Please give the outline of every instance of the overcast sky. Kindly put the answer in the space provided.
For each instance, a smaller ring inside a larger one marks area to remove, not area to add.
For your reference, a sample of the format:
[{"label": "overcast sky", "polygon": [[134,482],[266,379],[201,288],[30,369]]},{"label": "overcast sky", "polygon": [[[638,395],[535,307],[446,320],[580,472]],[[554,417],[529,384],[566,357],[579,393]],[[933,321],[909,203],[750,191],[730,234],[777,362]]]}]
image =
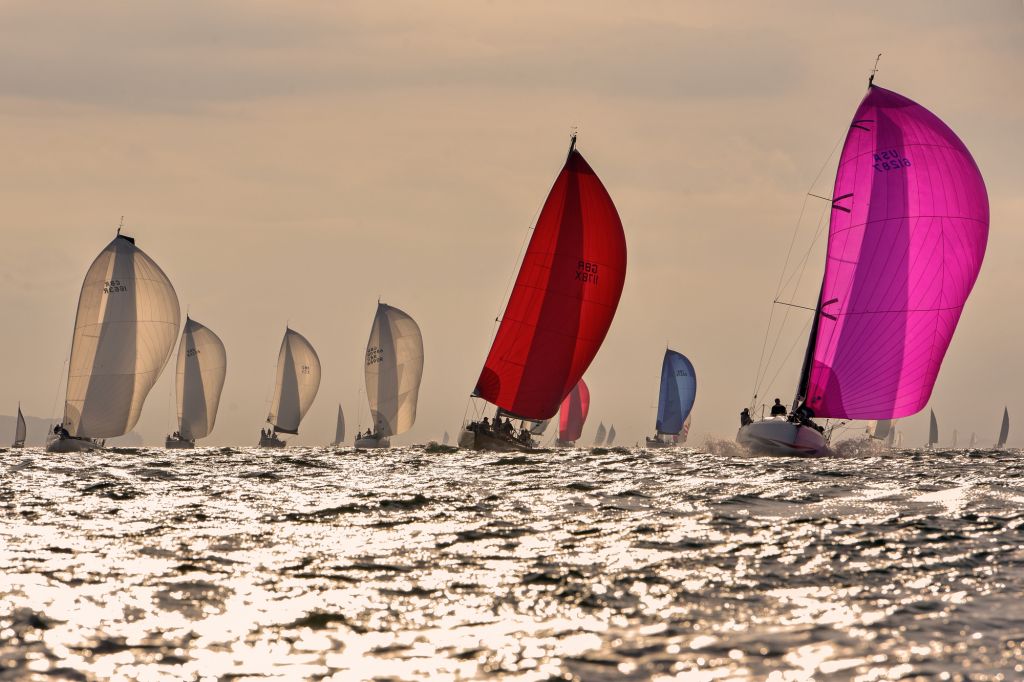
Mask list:
[{"label": "overcast sky", "polygon": [[[563,161],[571,128],[579,127],[579,148],[609,189],[624,222],[629,251],[625,290],[609,336],[586,377],[593,398],[585,442],[602,419],[631,444],[653,430],[661,357],[666,344],[692,358],[700,382],[691,440],[735,435],[738,411],[749,401],[773,296],[809,187],[830,193],[836,158],[831,156],[861,98],[876,54],[883,52],[877,83],[918,101],[944,119],[969,146],[988,184],[992,219],[987,258],[942,369],[932,401],[946,442],[952,429],[994,440],[1004,403],[1017,420],[1010,444],[1024,444],[1024,360],[1021,353],[1024,241],[1024,4],[1020,2],[558,2],[380,3],[174,2],[4,3],[0,6],[0,202],[3,236],[0,413],[13,413],[18,399],[31,416],[59,414],[58,383],[68,352],[81,279],[124,215],[128,233],[172,278],[184,309],[225,340],[229,369],[216,429],[206,444],[255,443],[267,412],[278,350],[286,322],[310,339],[321,356],[324,382],[294,444],[329,443],[339,401],[352,429],[367,422],[361,362],[378,296],[414,316],[424,333],[426,361],[416,427],[394,443],[425,441],[458,431],[524,238]],[[823,207],[811,201],[803,212],[796,252],[810,251],[807,270],[789,300],[812,306],[820,280],[825,242],[811,240]],[[761,395],[792,400],[802,351],[803,314],[796,311],[779,345],[776,383]],[[173,427],[173,359],[149,398],[137,429],[153,444]],[[907,444],[925,440],[927,413],[904,420]]]}]

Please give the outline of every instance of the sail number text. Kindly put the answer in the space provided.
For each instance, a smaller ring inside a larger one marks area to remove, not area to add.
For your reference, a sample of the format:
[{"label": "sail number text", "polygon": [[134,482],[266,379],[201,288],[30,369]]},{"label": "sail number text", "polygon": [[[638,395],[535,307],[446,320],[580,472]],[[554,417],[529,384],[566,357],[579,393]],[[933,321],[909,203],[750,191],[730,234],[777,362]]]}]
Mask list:
[{"label": "sail number text", "polygon": [[575,280],[586,283],[598,284],[598,264],[583,260],[579,260],[575,274]]},{"label": "sail number text", "polygon": [[366,365],[371,365],[381,363],[383,360],[383,349],[379,347],[371,347],[367,349],[366,356]]},{"label": "sail number text", "polygon": [[186,357],[195,357],[199,354],[199,350],[195,348],[188,348],[186,351]]},{"label": "sail number text", "polygon": [[120,280],[104,281],[104,287],[103,291],[108,294],[115,293],[126,292],[127,288],[126,284]]},{"label": "sail number text", "polygon": [[891,149],[879,152],[873,153],[874,162],[873,166],[876,172],[882,172],[896,170],[911,166],[911,161],[903,156],[902,152],[896,149]]}]

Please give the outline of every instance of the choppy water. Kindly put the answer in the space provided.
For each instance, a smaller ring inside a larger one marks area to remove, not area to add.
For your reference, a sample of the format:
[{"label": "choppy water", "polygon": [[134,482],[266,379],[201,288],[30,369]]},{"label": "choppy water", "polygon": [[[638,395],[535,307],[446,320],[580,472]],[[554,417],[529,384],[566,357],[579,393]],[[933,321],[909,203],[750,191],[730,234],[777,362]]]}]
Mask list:
[{"label": "choppy water", "polygon": [[1024,465],[1021,452],[894,453],[882,457],[812,460],[731,457],[687,451],[567,451],[520,456],[407,448],[371,455],[322,449],[161,451],[149,450],[54,456],[35,450],[0,452],[0,678],[91,679],[249,678],[602,680],[635,679],[855,678],[870,680],[952,673],[952,679],[1024,679]]}]

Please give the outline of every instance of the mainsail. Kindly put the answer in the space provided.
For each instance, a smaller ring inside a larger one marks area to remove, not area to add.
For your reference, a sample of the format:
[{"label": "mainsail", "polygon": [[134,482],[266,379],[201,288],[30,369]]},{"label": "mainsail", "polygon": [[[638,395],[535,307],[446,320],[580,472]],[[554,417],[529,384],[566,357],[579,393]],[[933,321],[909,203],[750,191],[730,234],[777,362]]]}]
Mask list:
[{"label": "mainsail", "polygon": [[893,428],[893,420],[886,419],[870,422],[869,432],[870,436],[876,439],[882,440],[886,440],[889,436]]},{"label": "mainsail", "polygon": [[179,346],[176,370],[176,385],[179,432],[184,439],[191,440],[205,437],[213,431],[226,372],[226,351],[221,339],[205,326],[187,317]]},{"label": "mainsail", "polygon": [[388,436],[400,434],[411,428],[415,421],[424,360],[423,342],[419,327],[411,317],[400,309],[379,303],[366,349],[365,370],[366,391],[376,436]]},{"label": "mainsail", "polygon": [[605,440],[607,435],[606,428],[602,422],[600,422],[597,430],[595,435],[594,446],[598,447],[604,445]]},{"label": "mainsail", "polygon": [[1009,421],[1008,410],[1004,406],[1004,413],[1001,424],[998,441],[996,447],[998,450],[1005,446],[1007,440],[1009,428]]},{"label": "mainsail", "polygon": [[626,269],[626,246],[622,225],[614,204],[600,180],[575,147],[575,136],[567,159],[541,211],[498,330],[473,393],[518,417],[536,421],[551,418],[592,362],[609,329],[621,295]]},{"label": "mainsail", "polygon": [[300,423],[310,407],[318,391],[321,378],[321,365],[317,354],[307,339],[294,330],[286,329],[280,350],[276,373],[276,382],[273,401],[267,420],[277,432],[293,434],[297,434]]},{"label": "mainsail", "polygon": [[559,439],[564,442],[574,442],[580,438],[589,410],[590,396],[588,388],[582,378],[565,398],[561,405],[559,415]]},{"label": "mainsail", "polygon": [[938,442],[938,430],[937,421],[933,410],[930,410],[930,420],[928,442],[929,447],[935,446]]},{"label": "mainsail", "polygon": [[13,447],[23,447],[26,439],[26,424],[19,402],[17,413],[15,435]]},{"label": "mainsail", "polygon": [[696,393],[696,378],[692,363],[682,354],[666,348],[663,360],[656,427],[657,433],[676,435],[680,434],[694,404]]},{"label": "mainsail", "polygon": [[616,433],[614,425],[611,425],[609,429],[606,441],[606,446],[611,446],[614,444]]},{"label": "mainsail", "polygon": [[343,444],[345,436],[345,420],[342,407],[339,403],[335,437],[332,445],[339,445]]},{"label": "mainsail", "polygon": [[948,126],[928,110],[898,93],[872,86],[857,109],[845,141],[834,186],[825,272],[797,397],[812,415],[825,418],[886,419],[914,414],[925,407],[965,303],[979,273],[987,244],[989,209],[984,181],[969,151]]},{"label": "mainsail", "polygon": [[109,438],[125,434],[137,424],[144,401],[170,358],[180,325],[180,310],[177,296],[167,276],[154,261],[136,246],[133,239],[119,234],[97,257],[89,268],[82,286],[73,337],[64,413],[64,426],[71,435],[83,438]]}]

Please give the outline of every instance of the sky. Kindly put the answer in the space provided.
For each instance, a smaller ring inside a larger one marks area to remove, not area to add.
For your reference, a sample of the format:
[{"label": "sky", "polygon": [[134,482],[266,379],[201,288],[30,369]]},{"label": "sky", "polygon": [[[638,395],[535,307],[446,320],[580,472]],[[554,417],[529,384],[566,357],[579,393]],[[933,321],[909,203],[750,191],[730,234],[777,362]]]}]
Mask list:
[{"label": "sky", "polygon": [[[822,209],[806,192],[830,193],[836,154],[878,53],[883,53],[876,82],[930,107],[965,140],[987,181],[992,226],[985,263],[943,365],[932,399],[945,442],[953,429],[994,441],[1004,405],[1024,420],[1022,334],[1024,227],[1024,4],[1019,0],[985,2],[393,2],[175,2],[61,4],[9,1],[0,7],[0,224],[4,245],[0,305],[6,323],[0,341],[0,413],[12,414],[19,399],[28,415],[60,414],[63,374],[82,277],[124,216],[126,231],[169,274],[185,311],[220,335],[228,350],[228,373],[212,445],[255,443],[269,406],[277,356],[286,323],[304,334],[320,352],[323,384],[294,444],[329,443],[339,402],[352,430],[368,422],[363,387],[363,354],[378,298],[413,315],[423,331],[426,358],[417,423],[393,444],[423,442],[459,431],[527,232],[564,160],[570,132],[617,204],[629,244],[626,284],[614,323],[586,378],[593,398],[585,442],[601,420],[630,445],[653,431],[661,359],[666,344],[692,358],[699,380],[690,442],[735,436],[739,410],[749,403],[772,304],[792,236],[808,267],[786,297],[813,306],[824,261],[824,239],[813,239]],[[803,312],[792,310],[760,398],[792,400],[803,349]],[[173,358],[146,403],[137,431],[152,444],[174,428]],[[901,422],[906,445],[925,441],[927,412]],[[1024,445],[1022,429],[1011,429],[1010,445]]]}]

